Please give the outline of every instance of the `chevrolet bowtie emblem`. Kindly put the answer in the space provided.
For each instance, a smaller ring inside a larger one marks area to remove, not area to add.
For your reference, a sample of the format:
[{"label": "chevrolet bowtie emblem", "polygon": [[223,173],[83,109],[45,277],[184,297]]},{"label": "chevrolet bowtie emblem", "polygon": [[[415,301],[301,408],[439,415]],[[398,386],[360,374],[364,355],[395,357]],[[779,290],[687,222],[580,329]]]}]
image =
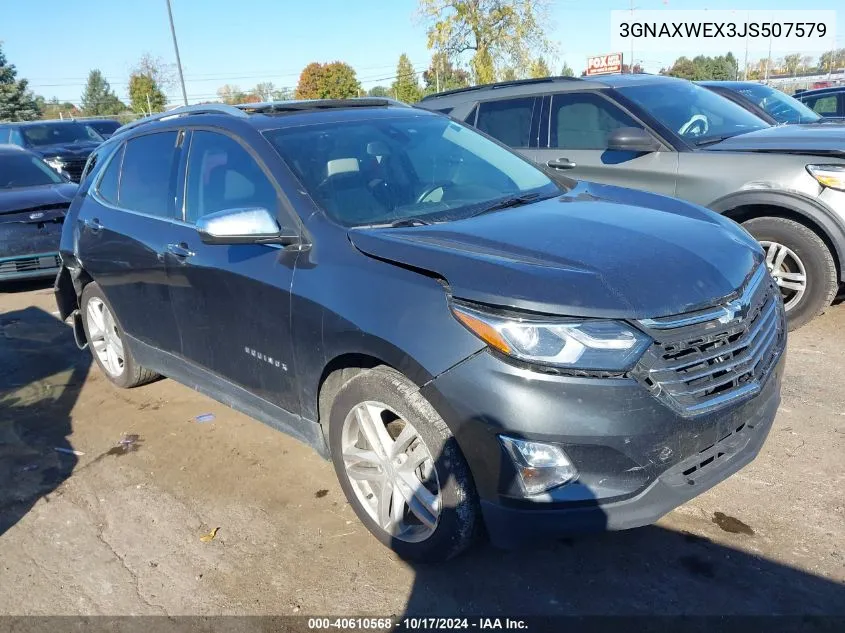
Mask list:
[{"label": "chevrolet bowtie emblem", "polygon": [[722,307],[724,314],[718,318],[720,323],[729,324],[740,319],[743,315],[744,307],[742,303],[739,299],[735,299]]}]

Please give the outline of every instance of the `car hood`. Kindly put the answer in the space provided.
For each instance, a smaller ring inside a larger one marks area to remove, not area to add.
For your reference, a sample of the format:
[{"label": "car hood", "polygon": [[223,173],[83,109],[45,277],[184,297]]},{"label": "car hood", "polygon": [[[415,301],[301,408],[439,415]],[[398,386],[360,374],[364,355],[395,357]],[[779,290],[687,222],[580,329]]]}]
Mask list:
[{"label": "car hood", "polygon": [[0,215],[16,212],[33,211],[55,208],[60,209],[68,207],[79,186],[72,183],[62,183],[60,184],[22,188],[0,189]]},{"label": "car hood", "polygon": [[834,155],[845,158],[845,126],[839,125],[797,124],[771,127],[735,136],[705,148],[710,151],[745,151]]},{"label": "car hood", "polygon": [[44,145],[27,148],[32,152],[42,157],[47,157],[60,156],[64,158],[86,158],[95,149],[99,146],[99,143],[94,141],[85,141],[76,143]]},{"label": "car hood", "polygon": [[762,261],[760,246],[735,223],[706,209],[671,198],[616,187],[582,182],[565,195],[529,205],[492,212],[475,218],[411,228],[362,228],[349,230],[350,241],[365,254],[443,278],[456,298],[546,313],[587,317],[641,318],[671,315],[714,304],[737,291]]}]

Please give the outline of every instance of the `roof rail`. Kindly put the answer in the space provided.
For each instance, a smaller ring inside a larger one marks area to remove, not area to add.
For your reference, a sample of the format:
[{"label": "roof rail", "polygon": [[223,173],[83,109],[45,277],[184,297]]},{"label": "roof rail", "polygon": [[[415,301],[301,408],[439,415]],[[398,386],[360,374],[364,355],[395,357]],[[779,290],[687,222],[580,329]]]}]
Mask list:
[{"label": "roof rail", "polygon": [[239,104],[234,107],[248,113],[262,114],[292,112],[341,108],[368,107],[380,107],[393,106],[410,107],[406,104],[392,99],[363,97],[363,98],[328,99],[292,100]]},{"label": "roof rail", "polygon": [[559,81],[581,81],[582,78],[575,77],[553,76],[551,77],[535,78],[498,82],[454,89],[440,92],[425,96],[421,101],[437,98],[439,97],[485,89],[496,89],[524,85],[528,85],[542,83],[551,83]]},{"label": "roof rail", "polygon": [[240,117],[247,117],[248,113],[235,106],[217,103],[218,104],[199,104],[176,107],[170,110],[142,118],[128,123],[118,128],[115,134],[121,133],[139,126],[153,122],[187,115],[202,114],[225,114]]}]

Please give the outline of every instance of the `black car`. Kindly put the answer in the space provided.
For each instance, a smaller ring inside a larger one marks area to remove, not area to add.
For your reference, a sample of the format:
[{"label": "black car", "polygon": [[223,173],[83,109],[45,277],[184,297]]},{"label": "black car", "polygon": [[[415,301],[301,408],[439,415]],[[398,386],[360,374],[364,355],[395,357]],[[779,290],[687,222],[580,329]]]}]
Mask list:
[{"label": "black car", "polygon": [[11,123],[0,123],[0,143],[14,144],[27,149],[40,156],[52,167],[76,182],[80,177],[89,154],[104,140],[92,127],[77,121],[44,120],[40,121]]},{"label": "black car", "polygon": [[828,121],[797,99],[777,89],[755,82],[731,81],[703,81],[698,83],[712,91],[738,104],[759,117],[771,125],[788,124],[813,124]]},{"label": "black car", "polygon": [[94,129],[102,138],[107,139],[117,131],[122,125],[119,121],[112,119],[84,119],[84,124]]},{"label": "black car", "polygon": [[779,405],[786,333],[783,305],[758,244],[735,223],[708,210],[668,197],[551,177],[502,145],[445,116],[378,99],[186,107],[131,124],[103,144],[92,156],[62,233],[63,268],[55,285],[61,317],[72,317],[78,344],[88,346],[104,374],[119,387],[133,387],[167,375],[306,442],[333,461],[343,492],[368,530],[404,557],[420,560],[444,559],[467,547],[483,522],[494,543],[505,545],[583,530],[623,529],[646,524],[738,471],[760,451]]},{"label": "black car", "polygon": [[845,122],[845,85],[840,85],[831,87],[809,90],[804,90],[796,93],[795,98],[799,100],[810,108],[815,112],[826,119]]},{"label": "black car", "polygon": [[11,280],[44,277],[56,277],[60,267],[59,244],[62,221],[78,187],[50,168],[36,155],[19,147],[10,145],[0,145],[0,282]]}]

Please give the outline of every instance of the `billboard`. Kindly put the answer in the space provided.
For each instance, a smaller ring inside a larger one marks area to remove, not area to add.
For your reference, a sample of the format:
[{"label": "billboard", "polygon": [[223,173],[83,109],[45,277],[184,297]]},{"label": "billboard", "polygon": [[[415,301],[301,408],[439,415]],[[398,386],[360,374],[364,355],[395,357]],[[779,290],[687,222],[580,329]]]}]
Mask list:
[{"label": "billboard", "polygon": [[587,62],[587,68],[586,73],[588,76],[605,74],[618,73],[622,72],[622,64],[623,56],[621,52],[603,55],[588,57]]}]

